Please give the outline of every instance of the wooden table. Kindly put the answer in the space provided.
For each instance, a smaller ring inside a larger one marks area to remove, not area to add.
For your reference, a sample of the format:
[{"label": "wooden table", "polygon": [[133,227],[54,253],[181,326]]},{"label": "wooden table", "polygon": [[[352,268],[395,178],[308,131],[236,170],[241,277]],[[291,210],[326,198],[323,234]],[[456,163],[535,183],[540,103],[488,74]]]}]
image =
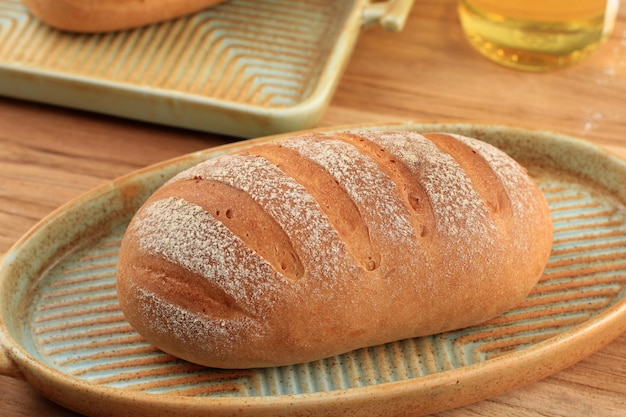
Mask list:
[{"label": "wooden table", "polygon": [[[514,71],[492,64],[471,50],[464,39],[457,19],[454,0],[417,0],[403,33],[388,33],[378,27],[364,30],[329,108],[319,126],[404,120],[431,121],[466,121],[513,125],[561,132],[582,138],[603,146],[626,158],[626,6],[622,7],[614,33],[596,54],[577,66],[549,73],[534,74]],[[169,128],[0,97],[0,253],[4,251],[41,218],[72,198],[100,184],[141,167],[182,154],[234,140],[217,135]],[[438,413],[438,417],[481,416],[626,416],[626,333],[603,349],[577,364],[546,379],[493,398],[455,410]],[[41,397],[24,382],[7,377],[0,377],[0,414],[4,416],[77,416]]]}]

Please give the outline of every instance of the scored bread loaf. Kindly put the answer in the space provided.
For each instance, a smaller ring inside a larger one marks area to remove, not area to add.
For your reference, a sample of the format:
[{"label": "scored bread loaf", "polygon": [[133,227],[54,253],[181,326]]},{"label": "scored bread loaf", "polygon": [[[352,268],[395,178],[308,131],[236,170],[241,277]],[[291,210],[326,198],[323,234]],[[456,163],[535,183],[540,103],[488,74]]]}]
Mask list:
[{"label": "scored bread loaf", "polygon": [[120,249],[117,274],[117,289],[121,308],[131,325],[152,344],[173,355],[202,365],[223,368],[268,367],[306,362],[373,345],[476,325],[505,312],[521,302],[541,277],[552,246],[552,222],[545,198],[523,168],[501,151],[481,141],[452,134],[374,131],[327,134],[311,133],[259,145],[211,159],[181,173],[164,184],[141,207],[129,224]]},{"label": "scored bread loaf", "polygon": [[108,32],[128,29],[172,19],[194,13],[226,0],[21,0],[25,7],[34,15],[45,23],[55,28],[66,31],[86,33]]}]

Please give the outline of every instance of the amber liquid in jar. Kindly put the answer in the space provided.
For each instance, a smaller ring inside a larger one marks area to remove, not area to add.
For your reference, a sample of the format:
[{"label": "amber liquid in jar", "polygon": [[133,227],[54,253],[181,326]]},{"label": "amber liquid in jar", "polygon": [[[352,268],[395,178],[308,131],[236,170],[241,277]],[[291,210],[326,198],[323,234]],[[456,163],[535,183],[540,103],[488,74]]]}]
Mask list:
[{"label": "amber liquid in jar", "polygon": [[513,68],[534,71],[543,71],[566,66],[581,61],[593,52],[606,38],[612,31],[620,0],[460,0],[458,8],[460,20],[467,38],[474,48],[491,60]]}]

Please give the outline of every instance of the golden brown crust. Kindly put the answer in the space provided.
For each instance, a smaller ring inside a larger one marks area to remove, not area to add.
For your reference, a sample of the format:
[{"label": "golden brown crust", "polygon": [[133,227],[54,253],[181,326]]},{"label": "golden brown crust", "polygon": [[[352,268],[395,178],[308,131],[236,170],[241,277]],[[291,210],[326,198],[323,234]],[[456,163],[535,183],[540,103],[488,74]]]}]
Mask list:
[{"label": "golden brown crust", "polygon": [[516,162],[483,142],[454,135],[402,132],[365,132],[295,137],[276,144],[264,145],[210,160],[174,177],[151,197],[133,219],[123,241],[118,264],[118,294],[123,312],[137,331],[156,346],[179,357],[208,366],[231,368],[273,366],[304,362],[371,345],[470,326],[498,315],[522,301],[540,277],[552,247],[552,228],[549,210],[541,192]]},{"label": "golden brown crust", "polygon": [[66,31],[86,33],[108,32],[128,29],[172,19],[194,13],[226,0],[22,0],[23,4],[38,18],[47,24],[55,28]]}]

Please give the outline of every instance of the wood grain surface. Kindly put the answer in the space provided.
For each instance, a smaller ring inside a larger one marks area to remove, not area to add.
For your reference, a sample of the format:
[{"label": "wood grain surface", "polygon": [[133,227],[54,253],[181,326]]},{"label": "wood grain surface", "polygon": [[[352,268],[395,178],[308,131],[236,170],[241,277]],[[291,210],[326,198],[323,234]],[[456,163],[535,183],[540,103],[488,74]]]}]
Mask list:
[{"label": "wood grain surface", "polygon": [[[622,5],[614,33],[591,58],[573,67],[546,73],[525,73],[501,67],[486,60],[470,49],[461,32],[454,0],[416,0],[404,32],[391,34],[376,26],[364,30],[320,126],[411,120],[423,122],[448,121],[466,121],[508,125],[560,132],[591,141],[626,158],[626,6]],[[7,251],[16,240],[46,215],[71,199],[107,181],[147,165],[183,154],[236,140],[223,136],[172,128],[0,97],[0,253]],[[457,409],[438,413],[437,417],[484,416],[578,416],[611,417],[626,416],[626,333],[607,346],[577,364],[546,379],[487,400]],[[0,416],[79,416],[42,398],[26,382],[0,375]]]}]

